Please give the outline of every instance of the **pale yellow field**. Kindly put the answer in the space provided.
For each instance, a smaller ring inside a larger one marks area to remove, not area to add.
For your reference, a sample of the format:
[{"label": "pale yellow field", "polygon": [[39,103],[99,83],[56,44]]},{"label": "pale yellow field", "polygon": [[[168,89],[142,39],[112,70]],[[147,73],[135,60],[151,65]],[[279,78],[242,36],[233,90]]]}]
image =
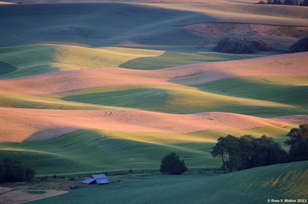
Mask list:
[{"label": "pale yellow field", "polygon": [[118,67],[122,64],[130,60],[142,57],[156,57],[165,53],[164,51],[147,50],[143,50],[124,48],[119,48],[113,47],[97,49],[83,47],[77,46],[72,46],[67,45],[63,46],[57,46],[57,50],[54,55],[57,62],[52,65],[56,67],[62,71],[71,70],[86,69],[90,68],[111,67]]}]

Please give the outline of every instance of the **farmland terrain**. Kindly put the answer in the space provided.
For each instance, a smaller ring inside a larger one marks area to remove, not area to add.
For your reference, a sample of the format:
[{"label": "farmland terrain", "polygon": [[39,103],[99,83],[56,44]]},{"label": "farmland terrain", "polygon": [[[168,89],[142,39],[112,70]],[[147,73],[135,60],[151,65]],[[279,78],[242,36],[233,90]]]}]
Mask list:
[{"label": "farmland terrain", "polygon": [[[210,151],[219,137],[231,134],[239,137],[248,134],[258,137],[265,135],[272,137],[286,149],[284,142],[290,129],[308,122],[308,85],[307,52],[289,53],[289,47],[302,37],[308,36],[307,7],[276,5],[259,5],[252,1],[234,1],[222,0],[214,2],[182,1],[163,2],[159,1],[126,1],[121,3],[109,1],[78,2],[41,0],[23,4],[0,4],[0,126],[0,158],[11,157],[36,170],[38,176],[115,171],[158,169],[162,157],[173,151],[185,160],[187,167],[192,169],[219,168],[222,161],[212,158]],[[249,40],[263,40],[273,44],[273,51],[259,51],[253,54],[214,53],[215,46],[225,37],[237,37]],[[289,191],[283,191],[288,195],[293,196]],[[5,1],[13,3],[18,1]]]},{"label": "farmland terrain", "polygon": [[243,203],[264,203],[270,201],[283,199],[297,198],[306,196],[307,182],[308,176],[307,161],[301,162],[275,165],[247,170],[219,176],[190,175],[178,176],[157,176],[133,178],[127,179],[117,183],[106,186],[95,186],[87,188],[79,189],[73,192],[59,196],[30,203],[58,203],[64,200],[69,200],[75,203],[93,202],[114,203],[144,203],[148,202],[153,203]]}]

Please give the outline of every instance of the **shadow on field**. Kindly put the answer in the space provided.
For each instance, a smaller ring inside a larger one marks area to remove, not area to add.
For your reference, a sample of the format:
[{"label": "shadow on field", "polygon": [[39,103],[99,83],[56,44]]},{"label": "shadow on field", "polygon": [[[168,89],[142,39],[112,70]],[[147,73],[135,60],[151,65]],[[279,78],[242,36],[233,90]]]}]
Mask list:
[{"label": "shadow on field", "polygon": [[0,68],[1,66],[0,72],[0,76],[14,71],[17,70],[17,67],[13,66],[2,61],[0,61]]}]

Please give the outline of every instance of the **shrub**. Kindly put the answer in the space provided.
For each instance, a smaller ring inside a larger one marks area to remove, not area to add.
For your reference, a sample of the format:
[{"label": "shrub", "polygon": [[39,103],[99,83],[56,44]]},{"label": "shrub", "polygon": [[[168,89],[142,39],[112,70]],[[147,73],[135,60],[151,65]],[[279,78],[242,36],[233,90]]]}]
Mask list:
[{"label": "shrub", "polygon": [[134,171],[131,169],[129,169],[128,172],[128,174],[134,174]]},{"label": "shrub", "polygon": [[255,51],[255,47],[253,43],[249,42],[244,38],[236,38],[231,37],[227,38],[223,39],[225,40],[221,40],[215,48],[215,51],[220,52],[228,53],[243,54],[243,53],[246,54],[254,53]]},{"label": "shrub", "polygon": [[272,50],[273,48],[272,44],[269,42],[262,40],[247,41],[245,38],[243,38],[230,37],[222,40],[218,43],[214,50],[218,52],[230,53],[241,54],[248,54],[255,53],[256,50],[267,51]]},{"label": "shrub", "polygon": [[187,171],[188,169],[185,164],[184,160],[180,160],[178,155],[175,154],[177,153],[172,152],[171,153],[165,156],[161,161],[160,172],[163,174],[179,175]]},{"label": "shrub", "polygon": [[304,37],[304,38],[299,39],[297,42],[290,46],[289,51],[292,52],[303,52],[308,51],[308,37]]},{"label": "shrub", "polygon": [[257,50],[265,51],[269,51],[273,49],[273,47],[271,43],[267,41],[261,40],[253,40],[255,41],[251,41],[251,44],[252,42]]}]

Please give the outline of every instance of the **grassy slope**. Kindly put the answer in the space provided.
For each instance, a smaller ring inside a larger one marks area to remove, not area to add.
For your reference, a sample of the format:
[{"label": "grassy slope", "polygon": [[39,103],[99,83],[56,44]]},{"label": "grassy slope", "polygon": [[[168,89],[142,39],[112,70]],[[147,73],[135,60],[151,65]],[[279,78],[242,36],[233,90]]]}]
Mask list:
[{"label": "grassy slope", "polygon": [[29,45],[27,46],[18,46],[14,47],[0,48],[0,61],[1,61],[15,68],[0,75],[0,79],[14,78],[18,77],[29,76],[38,74],[54,72],[58,70],[57,68],[52,65],[55,61],[54,57],[55,47],[46,45]]},{"label": "grassy slope", "polygon": [[155,58],[160,55],[164,54],[164,51],[157,51],[153,50],[121,48],[111,47],[103,48],[99,49],[82,47],[78,46],[67,46],[69,45],[63,46],[57,46],[57,50],[55,54],[56,63],[53,65],[57,67],[62,71],[69,70],[74,70],[88,68],[111,67],[119,67],[120,65],[136,58],[144,57]]},{"label": "grassy slope", "polygon": [[[307,86],[301,86],[257,83],[253,81],[260,81],[259,77],[246,77],[242,78],[234,78],[217,81],[196,86],[199,90],[189,86],[182,86],[178,85],[168,86],[151,86],[145,87],[131,86],[103,87],[93,92],[93,89],[87,89],[64,93],[61,94],[63,100],[102,105],[134,108],[171,113],[193,113],[211,111],[222,111],[226,112],[243,113],[250,115],[269,117],[287,115],[306,114],[307,106],[307,97],[306,99]],[[293,77],[282,77],[286,80],[294,81]],[[305,81],[305,77],[294,77],[300,81]],[[255,109],[261,109],[258,111]]]},{"label": "grassy slope", "polygon": [[[298,105],[305,105],[308,103],[307,98],[300,96],[307,95],[307,77],[301,77],[245,77],[231,78],[208,83],[195,86],[201,90],[213,93],[222,93],[226,95],[231,96],[247,98],[277,102]],[[282,85],[282,80],[284,82]]]},{"label": "grassy slope", "polygon": [[264,134],[271,136],[284,147],[288,150],[283,143],[287,138],[284,136],[289,128],[275,127],[264,127],[247,130],[213,130],[184,134],[150,133],[131,132],[109,131],[83,130],[68,134],[61,137],[49,140],[35,141],[25,141],[21,143],[4,143],[0,144],[0,158],[9,157],[22,161],[26,166],[30,166],[36,170],[38,175],[55,174],[110,171],[133,169],[158,169],[160,160],[165,154],[175,151],[183,159],[189,168],[204,168],[213,167],[218,168],[222,162],[217,159],[213,160],[210,152],[214,143],[219,136],[230,134],[237,136],[248,134],[255,136],[260,136]]},{"label": "grassy slope", "polygon": [[[197,143],[186,143],[173,144],[168,142],[168,138],[179,138],[179,142],[184,135],[161,134],[139,133],[129,133],[109,131],[103,132],[85,130],[75,132],[56,139],[41,141],[35,141],[19,143],[6,143],[0,145],[1,158],[8,156],[22,161],[26,166],[30,166],[36,170],[38,174],[50,174],[73,173],[84,172],[107,171],[135,169],[158,169],[160,160],[163,156],[172,151],[176,151],[186,162],[189,167],[215,167],[219,166],[220,161],[212,159],[209,153],[212,144],[199,142]],[[140,141],[151,137],[154,139],[146,141]],[[204,163],[200,166],[200,160]],[[176,141],[176,139],[171,139],[171,141]]]},{"label": "grassy slope", "polygon": [[0,62],[4,65],[1,65],[0,79],[6,79],[48,73],[52,72],[83,69],[109,67],[119,67],[135,69],[149,70],[205,62],[210,62],[252,58],[264,56],[265,55],[240,55],[216,53],[169,52],[154,50],[138,49],[114,47],[92,48],[82,46],[42,44],[38,44],[36,45],[32,45],[8,47],[4,47],[0,48]]},{"label": "grassy slope", "polygon": [[73,203],[163,203],[193,203],[197,204],[206,203],[266,203],[268,199],[293,199],[306,198],[307,195],[305,191],[308,187],[308,161],[302,162],[275,165],[263,167],[212,177],[196,175],[172,176],[156,176],[126,179],[118,183],[114,183],[104,186],[96,186],[75,190],[70,193],[30,203],[63,203],[68,200]]},{"label": "grassy slope", "polygon": [[[113,3],[101,4],[53,4],[47,5],[43,4],[21,5],[2,5],[0,8],[0,23],[1,27],[0,32],[1,37],[0,46],[8,46],[21,45],[46,42],[80,44],[96,47],[117,46],[117,45],[174,51],[184,50],[195,51],[197,46],[204,41],[204,37],[183,28],[180,26],[202,22],[236,22],[270,24],[280,24],[306,26],[306,19],[302,17],[308,12],[306,8],[297,8],[288,6],[254,5],[209,5],[206,1],[203,5],[197,4],[117,4]],[[283,38],[280,36],[276,36],[272,39],[273,43],[280,42]],[[289,41],[287,44],[295,42],[298,38],[287,38],[283,41]],[[204,50],[207,51],[215,46],[211,42],[210,45],[206,45]],[[211,36],[211,38],[217,38],[217,36]],[[264,38],[261,35],[257,38]]]},{"label": "grassy slope", "polygon": [[91,48],[79,46],[65,45],[37,44],[39,45],[33,45],[9,47],[4,47],[0,48],[0,61],[4,67],[1,66],[0,79],[5,79],[21,77],[60,71],[84,69],[103,67],[118,67],[122,64],[133,59],[143,57],[155,57],[163,54],[164,51],[147,50],[123,48],[108,47],[104,48]]},{"label": "grassy slope", "polygon": [[[81,44],[96,47],[114,46],[126,42],[131,42],[138,46],[157,47],[162,47],[176,50],[179,46],[183,48],[187,46],[194,47],[191,43],[196,43],[200,40],[192,34],[183,31],[174,27],[179,24],[185,24],[206,19],[202,14],[191,12],[185,12],[168,9],[160,9],[139,5],[109,3],[107,4],[54,4],[46,5],[42,4],[22,5],[4,5],[0,7],[1,13],[0,24],[2,28],[0,34],[3,40],[0,41],[0,46],[10,46],[46,42]],[[177,38],[186,39],[179,42]],[[176,43],[178,47],[173,47]],[[20,25],[14,27],[16,24]]]},{"label": "grassy slope", "polygon": [[120,67],[127,68],[147,70],[159,69],[164,68],[192,64],[204,62],[213,62],[220,61],[235,60],[253,58],[265,56],[261,54],[247,55],[242,55],[230,54],[210,52],[165,52],[164,54],[154,58],[150,57],[143,57],[132,60],[129,61],[120,65]]},{"label": "grassy slope", "polygon": [[[240,78],[239,79],[223,80],[219,83],[215,83],[203,84],[200,88],[204,91],[187,86],[121,86],[99,87],[60,93],[53,95],[30,96],[2,94],[2,99],[0,103],[2,107],[57,109],[102,109],[109,106],[118,107],[124,107],[163,112],[170,113],[194,113],[210,111],[230,112],[263,117],[271,117],[289,115],[306,114],[307,109],[305,93],[307,92],[306,86],[288,86],[253,84],[249,82],[240,82]],[[252,89],[246,89],[249,85]]]},{"label": "grassy slope", "polygon": [[[196,86],[197,89],[187,86],[135,86],[100,87],[79,90],[60,94],[62,98],[47,95],[39,96],[28,96],[4,94],[1,101],[1,106],[6,107],[33,108],[71,109],[94,108],[92,104],[110,106],[127,107],[173,113],[195,113],[205,111],[221,111],[268,117],[286,115],[305,114],[307,101],[305,95],[307,82],[306,77],[243,77],[217,81]],[[27,46],[4,48],[2,57],[6,62],[19,68],[1,77],[7,78],[37,74],[50,71],[47,67],[54,66],[53,70],[79,69],[112,65],[116,67],[130,64],[131,68],[139,68],[143,67],[149,69],[200,62],[199,60],[206,61],[236,59],[255,56],[242,56],[226,54],[221,55],[201,53],[171,53],[169,57],[163,57],[169,53],[156,57],[164,52],[159,51],[113,48],[98,49],[73,46],[38,45],[34,46]],[[190,59],[190,55],[199,57]],[[152,54],[151,58],[144,57]],[[175,60],[180,57],[180,61]]]}]

